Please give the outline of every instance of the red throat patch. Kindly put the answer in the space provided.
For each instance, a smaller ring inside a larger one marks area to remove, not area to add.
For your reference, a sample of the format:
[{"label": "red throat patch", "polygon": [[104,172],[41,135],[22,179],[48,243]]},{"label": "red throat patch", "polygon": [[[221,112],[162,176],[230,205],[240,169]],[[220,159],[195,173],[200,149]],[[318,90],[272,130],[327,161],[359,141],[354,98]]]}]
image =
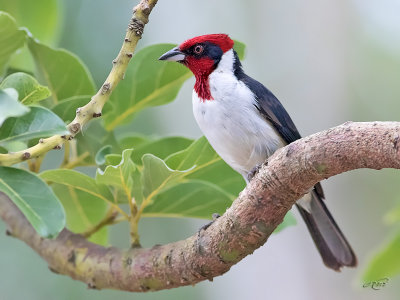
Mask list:
[{"label": "red throat patch", "polygon": [[203,101],[208,100],[213,100],[210,90],[209,81],[209,74],[213,71],[214,67],[214,62],[212,59],[205,57],[200,59],[196,59],[192,57],[186,57],[186,66],[191,70],[194,75],[196,79],[195,86],[194,84],[194,89],[201,100],[202,99]]}]

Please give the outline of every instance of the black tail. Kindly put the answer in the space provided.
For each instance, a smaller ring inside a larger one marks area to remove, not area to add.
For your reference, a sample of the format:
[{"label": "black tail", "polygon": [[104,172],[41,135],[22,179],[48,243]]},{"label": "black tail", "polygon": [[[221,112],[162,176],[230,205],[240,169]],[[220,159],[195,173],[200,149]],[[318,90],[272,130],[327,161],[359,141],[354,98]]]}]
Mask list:
[{"label": "black tail", "polygon": [[339,272],[342,266],[354,267],[357,265],[357,259],[351,247],[328,210],[323,201],[323,193],[320,184],[318,183],[313,190],[307,195],[305,197],[310,196],[311,199],[305,200],[299,200],[296,205],[307,226],[309,231],[320,254],[325,265],[329,268]]}]

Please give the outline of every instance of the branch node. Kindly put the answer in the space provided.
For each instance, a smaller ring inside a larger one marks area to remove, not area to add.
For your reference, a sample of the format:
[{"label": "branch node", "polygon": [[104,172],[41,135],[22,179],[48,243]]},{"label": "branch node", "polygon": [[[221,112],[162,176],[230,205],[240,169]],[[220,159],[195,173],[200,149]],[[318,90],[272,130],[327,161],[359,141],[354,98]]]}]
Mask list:
[{"label": "branch node", "polygon": [[146,292],[150,290],[150,287],[142,285],[139,287],[141,291]]},{"label": "branch node", "polygon": [[32,155],[28,152],[24,152],[22,155],[22,160],[28,160],[31,156]]},{"label": "branch node", "polygon": [[87,284],[87,288],[90,289],[92,289],[99,290],[94,283],[90,282]]},{"label": "branch node", "polygon": [[399,142],[400,138],[399,135],[396,135],[393,140],[393,147],[396,151],[396,153],[399,149]]},{"label": "branch node", "polygon": [[125,37],[124,42],[129,43],[131,42],[131,40],[127,38],[126,39]]},{"label": "branch node", "polygon": [[61,274],[59,272],[50,266],[48,266],[48,269],[52,272],[56,274]]},{"label": "branch node", "polygon": [[5,236],[9,236],[13,237],[13,235],[10,229],[6,229],[5,234],[7,235]]},{"label": "branch node", "polygon": [[69,131],[73,134],[75,135],[76,134],[80,131],[81,127],[82,126],[78,123],[74,123],[69,126]]},{"label": "branch node", "polygon": [[42,138],[40,138],[39,141],[39,143],[43,144],[44,143],[44,139]]},{"label": "branch node", "polygon": [[80,107],[76,109],[76,114],[80,114],[82,107]]},{"label": "branch node", "polygon": [[104,95],[111,89],[111,85],[110,83],[107,83],[103,84],[101,92],[102,95]]},{"label": "branch node", "polygon": [[131,265],[133,261],[132,262],[132,258],[128,257],[125,262],[126,266],[130,266]]},{"label": "branch node", "polygon": [[132,58],[133,54],[132,53],[128,53],[126,55],[128,58]]},{"label": "branch node", "polygon": [[93,113],[92,117],[93,115],[93,118],[97,118],[102,116],[102,113],[100,112],[98,113]]},{"label": "branch node", "polygon": [[62,145],[60,144],[58,145],[57,145],[52,149],[57,150],[61,150],[62,149]]},{"label": "branch node", "polygon": [[68,254],[67,260],[69,264],[70,263],[74,265],[75,267],[76,265],[76,255],[74,250],[70,250],[72,251]]},{"label": "branch node", "polygon": [[141,36],[143,34],[145,23],[142,21],[134,17],[134,18],[131,19],[131,23],[129,24],[128,28],[138,36]]}]

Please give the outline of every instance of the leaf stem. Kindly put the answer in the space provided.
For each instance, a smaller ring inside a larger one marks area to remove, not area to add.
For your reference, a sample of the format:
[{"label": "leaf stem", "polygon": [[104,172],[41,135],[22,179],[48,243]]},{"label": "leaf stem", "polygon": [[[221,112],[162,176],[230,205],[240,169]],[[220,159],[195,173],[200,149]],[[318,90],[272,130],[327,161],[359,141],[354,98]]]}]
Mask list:
[{"label": "leaf stem", "polygon": [[118,213],[119,215],[118,211],[116,211],[114,207],[110,207],[105,216],[102,220],[91,228],[90,228],[86,231],[80,234],[82,235],[86,238],[88,238],[103,228],[103,227],[114,224],[123,220],[124,219],[117,219]]},{"label": "leaf stem", "polygon": [[42,161],[43,161],[45,154],[40,156],[39,156],[32,160],[27,161],[28,165],[30,171],[35,173],[39,173]]},{"label": "leaf stem", "polygon": [[86,151],[75,159],[66,163],[61,165],[60,168],[68,169],[72,169],[81,164],[86,158],[90,156],[90,153],[87,151]]}]

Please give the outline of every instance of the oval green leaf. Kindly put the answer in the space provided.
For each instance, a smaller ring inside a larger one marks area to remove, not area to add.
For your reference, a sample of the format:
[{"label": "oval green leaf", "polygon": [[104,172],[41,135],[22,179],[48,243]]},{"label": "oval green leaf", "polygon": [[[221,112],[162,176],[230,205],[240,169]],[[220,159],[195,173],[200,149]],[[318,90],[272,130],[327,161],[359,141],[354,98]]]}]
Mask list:
[{"label": "oval green leaf", "polygon": [[0,133],[0,145],[16,141],[27,141],[34,138],[46,137],[57,134],[62,135],[70,134],[63,121],[55,114],[46,108],[32,106],[30,112],[20,117],[12,117],[7,119],[2,126]]},{"label": "oval green leaf", "polygon": [[[93,178],[79,172],[72,170],[57,169],[43,172],[39,175],[42,179],[52,183],[52,187],[55,193],[59,198],[65,209],[67,218],[67,228],[76,233],[81,233],[92,228],[102,220],[106,213],[109,202],[113,202],[113,197],[110,191],[105,185],[97,184]],[[91,237],[91,241],[101,244],[107,244],[107,230],[95,234]]]},{"label": "oval green leaf", "polygon": [[29,108],[21,104],[18,100],[18,92],[14,89],[10,89],[0,90],[0,127],[7,118],[12,117],[16,117],[21,116],[29,112]]},{"label": "oval green leaf", "polygon": [[85,105],[91,100],[91,96],[76,96],[69,98],[62,101],[54,105],[51,109],[54,113],[58,115],[60,118],[66,122],[70,122],[74,120],[76,113],[76,109]]},{"label": "oval green leaf", "polygon": [[158,58],[165,52],[176,46],[171,44],[158,44],[144,48],[135,55],[125,75],[125,80],[120,83],[118,87],[113,93],[110,100],[112,103],[112,109],[105,114],[105,122],[107,130],[111,130],[121,124],[124,124],[132,119],[133,114],[147,107],[162,105],[173,101],[185,80],[191,77],[191,73],[188,69],[181,65],[176,63],[168,63],[159,61]]},{"label": "oval green leaf", "polygon": [[82,61],[77,56],[66,50],[62,49],[54,49],[39,42],[30,37],[28,40],[28,46],[36,65],[38,74],[50,89],[55,103],[62,100],[75,96],[82,95],[91,95],[95,93],[95,84],[89,71]]},{"label": "oval green leaf", "polygon": [[[32,35],[44,43],[54,45],[60,32],[62,21],[61,7],[58,0],[42,0],[38,1],[26,0],[0,0],[0,8],[12,15],[15,19],[18,25],[28,28]],[[34,68],[33,61],[26,46],[13,56],[10,64],[11,68],[33,72]]]},{"label": "oval green leaf", "polygon": [[56,196],[48,186],[38,177],[34,174],[24,170],[8,167],[0,167],[0,190],[6,194],[16,205],[21,211],[34,228],[41,236],[49,238],[56,237],[59,232],[65,227],[65,216],[63,208]]},{"label": "oval green leaf", "polygon": [[211,183],[197,180],[190,180],[190,181],[175,185],[174,185],[155,196],[151,204],[146,207],[143,212],[143,217],[187,217],[207,219],[211,219],[213,213],[223,214],[228,207],[232,204],[232,196],[221,189],[217,186]]},{"label": "oval green leaf", "polygon": [[194,140],[182,137],[168,137],[159,139],[143,142],[139,140],[139,144],[137,139],[133,138],[129,140],[126,137],[124,141],[124,146],[129,146],[127,147],[135,149],[132,155],[132,159],[135,164],[142,165],[142,156],[145,154],[152,154],[162,159],[164,159],[170,155],[177,152],[181,151],[187,148]]},{"label": "oval green leaf", "polygon": [[30,105],[38,102],[47,98],[51,95],[50,90],[46,87],[39,84],[35,78],[25,73],[20,72],[14,73],[5,78],[4,81],[0,84],[0,88],[14,88],[18,93],[18,98],[20,102],[26,105]]},{"label": "oval green leaf", "polygon": [[379,280],[383,278],[391,278],[399,274],[400,274],[400,232],[396,232],[398,233],[378,251],[374,256],[367,267],[362,277],[365,283]]},{"label": "oval green leaf", "polygon": [[3,73],[7,64],[8,64],[11,57],[14,54],[16,50],[23,46],[25,42],[26,34],[23,30],[18,29],[15,20],[8,14],[4,12],[0,11],[0,78]]}]

